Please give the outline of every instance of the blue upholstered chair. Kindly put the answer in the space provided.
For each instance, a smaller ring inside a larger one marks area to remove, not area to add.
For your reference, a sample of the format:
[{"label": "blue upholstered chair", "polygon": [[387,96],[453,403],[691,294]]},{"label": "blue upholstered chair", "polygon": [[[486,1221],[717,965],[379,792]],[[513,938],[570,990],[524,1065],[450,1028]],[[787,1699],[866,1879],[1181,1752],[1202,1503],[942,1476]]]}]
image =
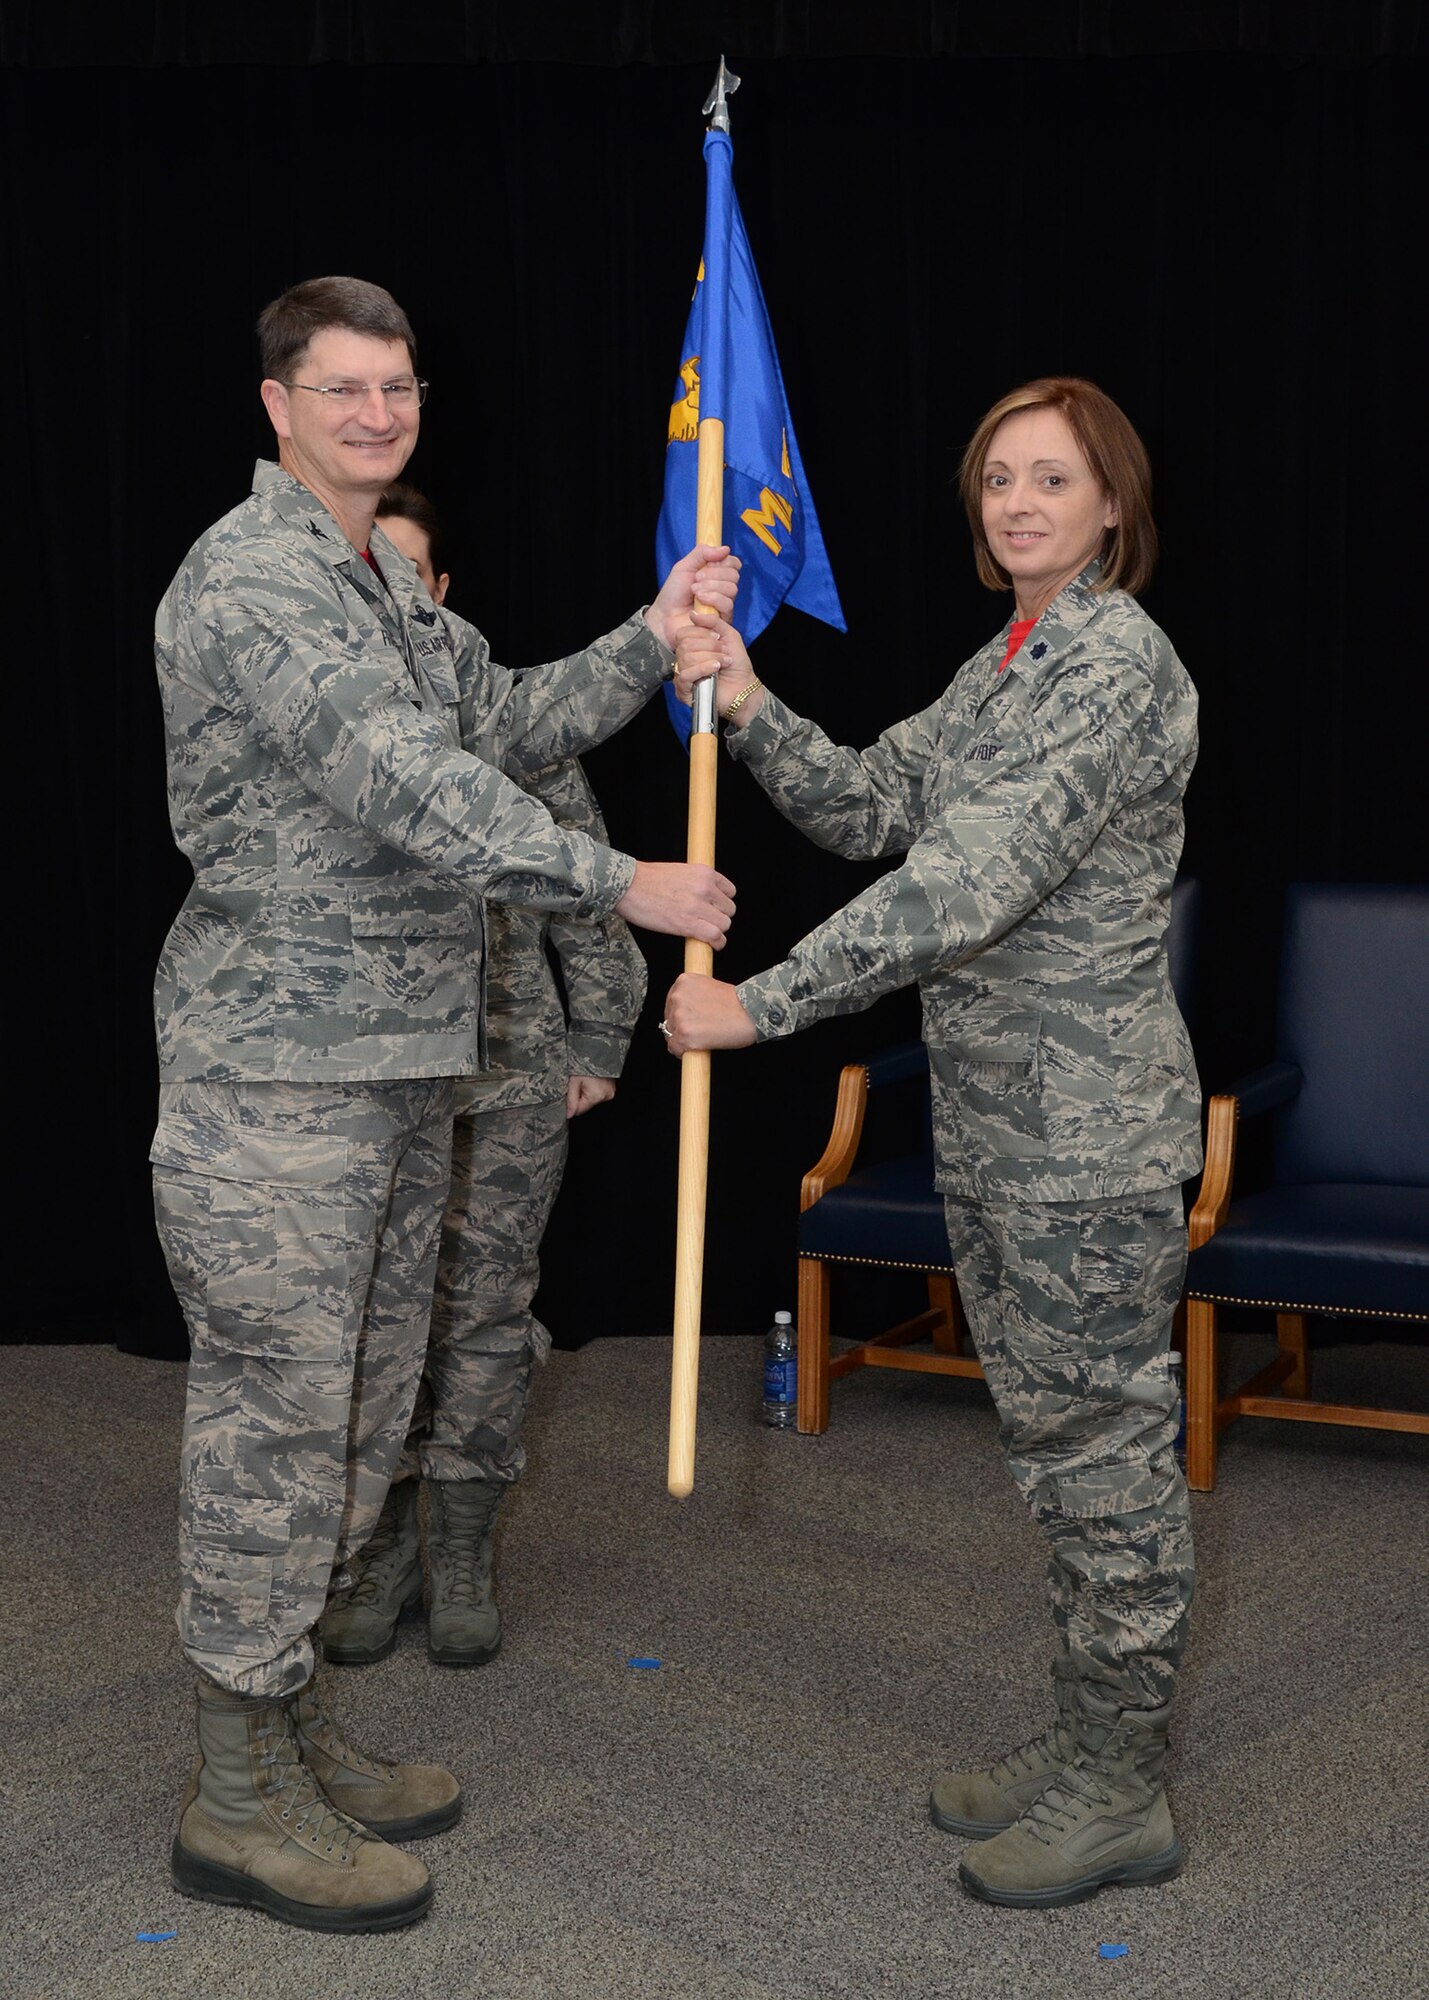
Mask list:
[{"label": "blue upholstered chair", "polygon": [[[981,1364],[963,1352],[966,1332],[953,1274],[941,1196],[935,1189],[927,1051],[920,1041],[902,1046],[841,1071],[832,1130],[823,1155],[802,1179],[799,1234],[797,1420],[801,1432],[821,1433],[829,1427],[829,1383],[862,1366],[879,1366],[982,1377]],[[929,1308],[830,1360],[830,1267],[834,1265],[913,1270],[926,1275]],[[931,1336],[933,1352],[908,1352],[909,1343]]]},{"label": "blue upholstered chair", "polygon": [[[1298,885],[1288,890],[1279,977],[1275,1060],[1209,1105],[1206,1171],[1190,1225],[1186,1366],[1188,1479],[1200,1491],[1214,1486],[1217,1435],[1238,1416],[1277,1417],[1429,1434],[1429,1414],[1314,1401],[1310,1392],[1306,1315],[1363,1315],[1401,1324],[1411,1337],[1429,1323],[1429,892],[1416,886]],[[1274,1312],[1279,1353],[1267,1368],[1224,1398],[1218,1395],[1217,1310],[1227,1304]],[[1237,1198],[1232,1185],[1238,1120],[1268,1116],[1273,1159],[1269,1186]]]},{"label": "blue upholstered chair", "polygon": [[[803,1177],[798,1242],[798,1429],[819,1434],[829,1426],[829,1384],[859,1367],[873,1366],[982,1377],[981,1365],[964,1349],[967,1337],[946,1235],[942,1197],[935,1189],[928,1066],[925,1046],[914,1042],[842,1070],[830,1138],[818,1163]],[[928,1309],[830,1359],[830,1268],[836,1265],[911,1270],[926,1274]],[[1167,943],[1173,987],[1194,1039],[1200,886],[1189,877],[1176,885]],[[930,1339],[931,1351],[911,1344]]]}]

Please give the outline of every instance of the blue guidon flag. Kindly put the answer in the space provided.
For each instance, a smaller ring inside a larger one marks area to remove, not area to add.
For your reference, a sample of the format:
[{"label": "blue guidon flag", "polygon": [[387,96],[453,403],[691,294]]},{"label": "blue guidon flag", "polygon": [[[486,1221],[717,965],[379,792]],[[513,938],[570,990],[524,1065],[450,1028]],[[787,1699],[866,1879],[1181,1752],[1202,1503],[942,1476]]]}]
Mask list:
[{"label": "blue guidon flag", "polygon": [[[724,424],[723,539],[743,563],[733,621],[747,644],[756,640],[784,601],[842,631],[846,624],[798,449],[770,323],[732,182],[733,149],[728,133],[714,128],[706,134],[707,201],[704,251],[681,352],[676,397],[670,408],[663,502],[655,539],[659,577],[695,544],[699,421],[718,417]],[[691,713],[667,684],[665,695],[676,733],[688,745]]]}]

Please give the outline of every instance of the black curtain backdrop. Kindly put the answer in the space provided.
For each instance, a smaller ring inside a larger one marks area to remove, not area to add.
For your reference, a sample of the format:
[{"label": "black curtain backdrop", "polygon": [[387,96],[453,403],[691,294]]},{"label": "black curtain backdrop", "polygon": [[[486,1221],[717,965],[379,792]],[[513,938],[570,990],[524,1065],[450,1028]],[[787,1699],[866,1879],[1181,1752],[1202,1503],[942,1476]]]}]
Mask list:
[{"label": "black curtain backdrop", "polygon": [[[1007,612],[976,584],[954,484],[958,452],[986,406],[1012,384],[1051,370],[1089,374],[1125,405],[1152,449],[1165,558],[1147,599],[1202,691],[1202,741],[1185,860],[1208,884],[1203,1073],[1221,1083],[1266,1052],[1280,892],[1292,878],[1405,880],[1423,873],[1423,325],[1415,282],[1422,208],[1422,10],[1411,4],[902,4],[379,6],[250,0],[241,10],[161,0],[145,9],[2,8],[9,417],[22,442],[9,534],[12,906],[14,1265],[9,1334],[181,1352],[183,1339],[153,1236],[145,1158],[156,1094],[148,984],[188,872],[170,840],[151,649],[152,610],[191,541],[247,492],[253,458],[269,452],[251,326],[262,304],[300,277],[349,271],[387,284],[412,314],[433,388],[410,472],[444,510],[453,554],[453,601],[514,665],[557,656],[650,596],[665,422],[702,232],[701,105],[721,49],[745,81],[732,105],[737,181],[850,631],[846,638],[785,611],[757,649],[764,678],[843,740],[862,742],[929,701]],[[911,996],[715,1065],[705,1327],[755,1331],[792,1298],[798,1178],[823,1148],[839,1065],[917,1030]],[[678,1079],[653,1027],[680,948],[647,938],[652,997],[616,1104],[579,1122],[539,1304],[560,1342],[669,1327]],[[742,772],[722,767],[719,853],[742,898],[724,977],[760,970],[870,878],[789,831]],[[683,852],[685,767],[657,704],[587,760],[618,846],[650,858]]]}]

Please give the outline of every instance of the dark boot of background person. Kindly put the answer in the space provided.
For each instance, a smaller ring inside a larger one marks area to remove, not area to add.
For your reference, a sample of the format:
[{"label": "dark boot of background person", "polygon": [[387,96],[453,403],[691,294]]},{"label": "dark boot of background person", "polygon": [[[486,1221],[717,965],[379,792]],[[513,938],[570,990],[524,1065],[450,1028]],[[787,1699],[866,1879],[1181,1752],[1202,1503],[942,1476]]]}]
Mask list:
[{"label": "dark boot of background person", "polygon": [[320,1700],[315,1679],[285,1704],[303,1761],[333,1804],[386,1841],[420,1839],[452,1827],[462,1815],[461,1786],[450,1772],[436,1766],[398,1763],[363,1752],[349,1743]]},{"label": "dark boot of background person", "polygon": [[1151,1884],[1177,1874],[1182,1854],[1162,1784],[1171,1704],[1152,1710],[1124,1710],[1082,1684],[1076,1693],[1074,1758],[1010,1828],[965,1850],[958,1874],[964,1886],[980,1899],[1012,1907],[1054,1907],[1083,1900],[1107,1883]]},{"label": "dark boot of background person", "polygon": [[986,1771],[940,1774],[933,1784],[930,1801],[931,1818],[942,1831],[984,1839],[1012,1825],[1074,1757],[1073,1718],[1076,1682],[1069,1660],[1059,1656],[1052,1670],[1057,1715],[1041,1734],[1006,1755]]},{"label": "dark boot of background person", "polygon": [[418,1513],[420,1481],[414,1478],[392,1484],[371,1537],[357,1559],[357,1578],[351,1590],[328,1607],[320,1626],[325,1657],[334,1664],[371,1664],[387,1656],[395,1647],[397,1626],[404,1612],[418,1608],[422,1592],[420,1528]]},{"label": "dark boot of background person", "polygon": [[335,1806],[302,1760],[289,1706],[278,1699],[233,1695],[204,1680],[197,1691],[200,1757],[186,1794],[172,1850],[173,1883],[180,1892],[196,1899],[257,1909],[302,1929],[352,1933],[399,1928],[422,1916],[432,1900],[431,1880],[421,1861],[388,1844]]},{"label": "dark boot of background person", "polygon": [[427,1481],[429,1504],[427,1552],[429,1587],[429,1656],[437,1665],[472,1666],[488,1662],[500,1650],[502,1621],[492,1594],[492,1535],[496,1516],[507,1488],[504,1484],[468,1481]]}]

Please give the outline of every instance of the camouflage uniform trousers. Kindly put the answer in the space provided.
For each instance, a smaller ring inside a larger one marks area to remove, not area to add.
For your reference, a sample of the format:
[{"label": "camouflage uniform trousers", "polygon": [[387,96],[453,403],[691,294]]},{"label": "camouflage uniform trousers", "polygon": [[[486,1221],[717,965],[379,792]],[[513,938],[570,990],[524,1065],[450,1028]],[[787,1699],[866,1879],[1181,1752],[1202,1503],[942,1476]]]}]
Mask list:
[{"label": "camouflage uniform trousers", "polygon": [[549,1353],[550,1335],[529,1310],[539,1281],[539,1252],[567,1158],[568,1127],[563,1097],[541,1104],[465,1111],[455,1119],[450,1193],[443,1228],[429,1347],[414,1417],[398,1476],[505,1484],[518,1480],[526,1461],[519,1440],[534,1365]]},{"label": "camouflage uniform trousers", "polygon": [[1168,1368],[1170,1329],[1185,1275],[1186,1235],[1180,1192],[1175,1188],[1148,1194],[1069,1203],[983,1202],[946,1197],[948,1233],[965,1312],[998,1411],[1010,1469],[1050,1546],[1049,1585],[1054,1624],[1078,1677],[1124,1708],[1153,1708],[1171,1699],[1184,1642],[1194,1573],[1187,1488],[1174,1452],[1177,1393]]},{"label": "camouflage uniform trousers", "polygon": [[305,1684],[314,1663],[312,1633],[330,1591],[351,1581],[344,1569],[372,1532],[407,1430],[426,1348],[441,1219],[450,1175],[453,1084],[440,1080],[331,1083],[188,1081],[164,1086],[153,1153],[157,1222],[171,1277],[188,1322],[192,1342],[181,1464],[179,1630],[188,1660],[223,1687],[247,1695],[284,1696]]}]

